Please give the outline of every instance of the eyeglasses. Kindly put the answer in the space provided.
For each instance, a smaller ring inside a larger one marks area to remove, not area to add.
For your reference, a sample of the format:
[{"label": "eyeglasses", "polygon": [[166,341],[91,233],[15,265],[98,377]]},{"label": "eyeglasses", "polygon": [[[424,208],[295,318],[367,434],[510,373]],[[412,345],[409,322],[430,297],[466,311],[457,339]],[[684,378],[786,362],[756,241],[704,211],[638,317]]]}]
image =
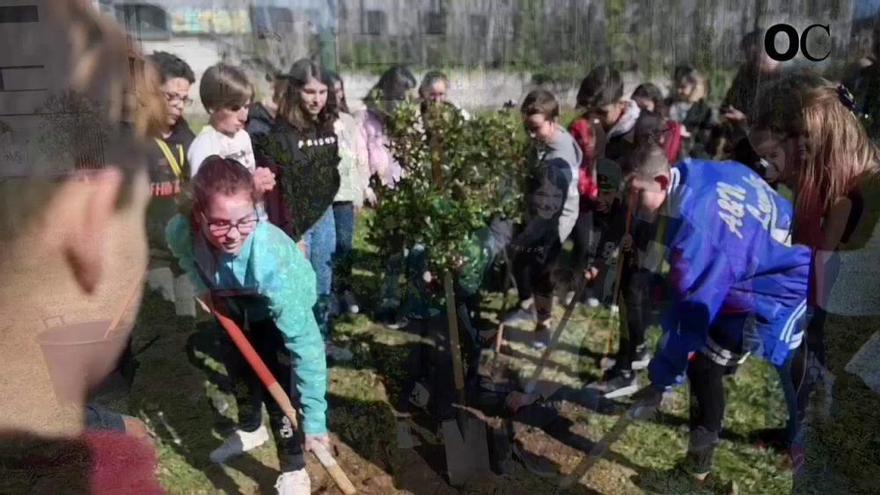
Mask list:
[{"label": "eyeglasses", "polygon": [[165,93],[166,100],[170,103],[181,103],[185,106],[190,106],[193,102],[193,100],[187,96],[181,96],[177,94],[171,93]]},{"label": "eyeglasses", "polygon": [[254,231],[259,220],[255,213],[239,220],[236,222],[232,222],[224,220],[209,220],[204,213],[201,213],[210,233],[215,236],[220,237],[228,235],[234,227],[240,235],[247,235]]}]

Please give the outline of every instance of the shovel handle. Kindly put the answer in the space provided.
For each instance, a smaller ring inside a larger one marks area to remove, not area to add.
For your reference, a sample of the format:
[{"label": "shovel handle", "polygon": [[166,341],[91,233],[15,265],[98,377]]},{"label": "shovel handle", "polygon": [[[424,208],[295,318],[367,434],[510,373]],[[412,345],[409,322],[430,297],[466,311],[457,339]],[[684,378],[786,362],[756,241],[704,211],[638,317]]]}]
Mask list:
[{"label": "shovel handle", "polygon": [[585,288],[585,284],[581,284],[576,291],[575,295],[566,307],[565,311],[551,338],[550,342],[544,350],[536,367],[525,387],[525,392],[530,393],[533,391],[545,368],[550,356],[558,343],[565,328],[573,313],[579,299]]},{"label": "shovel handle", "polygon": [[334,458],[324,445],[316,444],[312,450],[314,454],[322,465],[327,471],[339,489],[346,495],[353,495],[358,492],[350,480]]},{"label": "shovel handle", "polygon": [[569,475],[562,479],[559,485],[562,488],[568,488],[582,479],[587,472],[606,454],[609,449],[620,437],[624,433],[631,423],[635,421],[633,414],[637,406],[633,405],[620,414],[617,420],[610,430],[595,444],[586,457],[582,459]]},{"label": "shovel handle", "polygon": [[463,365],[461,360],[458,321],[458,315],[455,304],[452,275],[447,271],[444,275],[444,285],[446,301],[448,321],[449,339],[449,346],[453,364],[454,383],[459,396],[459,400],[464,404],[464,380]]}]

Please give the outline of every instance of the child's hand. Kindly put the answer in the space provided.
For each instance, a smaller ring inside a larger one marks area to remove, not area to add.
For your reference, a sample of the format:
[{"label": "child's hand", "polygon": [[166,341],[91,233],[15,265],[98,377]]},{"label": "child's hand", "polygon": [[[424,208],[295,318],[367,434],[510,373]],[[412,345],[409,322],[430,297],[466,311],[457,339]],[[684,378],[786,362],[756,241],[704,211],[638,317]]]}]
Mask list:
[{"label": "child's hand", "polygon": [[324,434],[325,435],[305,435],[305,449],[310,452],[314,452],[318,445],[322,445],[325,449],[329,451],[331,447],[330,440],[328,435]]},{"label": "child's hand", "polygon": [[632,249],[633,243],[633,239],[631,234],[626,234],[622,237],[621,242],[621,246],[625,251],[629,251]]},{"label": "child's hand", "polygon": [[684,138],[690,138],[692,135],[684,125],[682,125],[681,128],[681,136]]},{"label": "child's hand", "polygon": [[298,247],[305,257],[308,258],[309,256],[308,247],[304,241],[300,241],[296,243]]},{"label": "child's hand", "polygon": [[598,270],[595,266],[591,266],[585,270],[584,275],[585,278],[587,282],[594,280],[598,275]]},{"label": "child's hand", "polygon": [[375,206],[377,203],[377,198],[375,193],[371,187],[367,187],[364,192],[364,201],[365,205],[370,206]]},{"label": "child's hand", "polygon": [[732,122],[736,123],[745,122],[747,118],[745,114],[741,111],[731,106],[726,109],[723,114],[723,117]]},{"label": "child's hand", "polygon": [[253,174],[254,183],[255,187],[259,193],[267,192],[273,189],[276,185],[275,174],[267,168],[263,167],[257,167]]}]

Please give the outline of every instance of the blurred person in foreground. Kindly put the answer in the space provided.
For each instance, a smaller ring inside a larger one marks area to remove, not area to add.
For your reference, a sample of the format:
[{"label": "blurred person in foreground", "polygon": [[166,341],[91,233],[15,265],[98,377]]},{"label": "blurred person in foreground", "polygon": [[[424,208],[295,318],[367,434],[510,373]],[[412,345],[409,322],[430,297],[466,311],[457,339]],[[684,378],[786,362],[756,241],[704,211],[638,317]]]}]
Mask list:
[{"label": "blurred person in foreground", "polygon": [[[144,214],[149,196],[144,138],[158,133],[165,118],[158,79],[137,52],[130,51],[124,34],[85,2],[48,0],[30,41],[38,54],[43,48],[46,62],[55,77],[48,82],[47,97],[33,115],[9,120],[13,146],[25,149],[21,163],[4,157],[0,169],[0,240],[5,255],[0,263],[0,316],[3,322],[3,346],[0,355],[2,403],[0,407],[0,493],[164,493],[155,478],[156,456],[141,426],[136,434],[133,418],[115,418],[129,435],[116,431],[86,431],[86,403],[89,391],[99,383],[121,353],[125,338],[111,339],[123,345],[103,347],[99,352],[71,352],[67,364],[85,369],[80,380],[70,380],[64,393],[69,399],[61,403],[54,393],[49,365],[36,340],[48,316],[60,315],[73,333],[76,323],[110,319],[142,277],[148,261]],[[129,332],[131,326],[123,325],[113,330],[117,335]]]}]

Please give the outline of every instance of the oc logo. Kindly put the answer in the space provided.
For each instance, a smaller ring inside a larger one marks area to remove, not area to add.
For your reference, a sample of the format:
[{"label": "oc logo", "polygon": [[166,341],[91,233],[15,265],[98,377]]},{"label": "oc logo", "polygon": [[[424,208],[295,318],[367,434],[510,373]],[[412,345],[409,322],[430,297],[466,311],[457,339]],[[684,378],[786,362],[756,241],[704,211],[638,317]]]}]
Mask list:
[{"label": "oc logo", "polygon": [[[830,38],[830,26],[827,24],[813,24],[806,28],[800,36],[793,25],[781,23],[782,24],[776,24],[767,29],[764,39],[764,48],[769,57],[780,62],[788,61],[792,59],[796,56],[799,48],[804,57],[813,62],[818,62],[826,59],[830,54],[830,45],[827,53],[820,57],[816,57],[808,51],[807,40],[812,29],[819,29],[824,31],[826,35]],[[781,34],[787,36],[788,40],[788,48],[783,52],[779,52],[776,48],[775,43],[776,37]]]}]

